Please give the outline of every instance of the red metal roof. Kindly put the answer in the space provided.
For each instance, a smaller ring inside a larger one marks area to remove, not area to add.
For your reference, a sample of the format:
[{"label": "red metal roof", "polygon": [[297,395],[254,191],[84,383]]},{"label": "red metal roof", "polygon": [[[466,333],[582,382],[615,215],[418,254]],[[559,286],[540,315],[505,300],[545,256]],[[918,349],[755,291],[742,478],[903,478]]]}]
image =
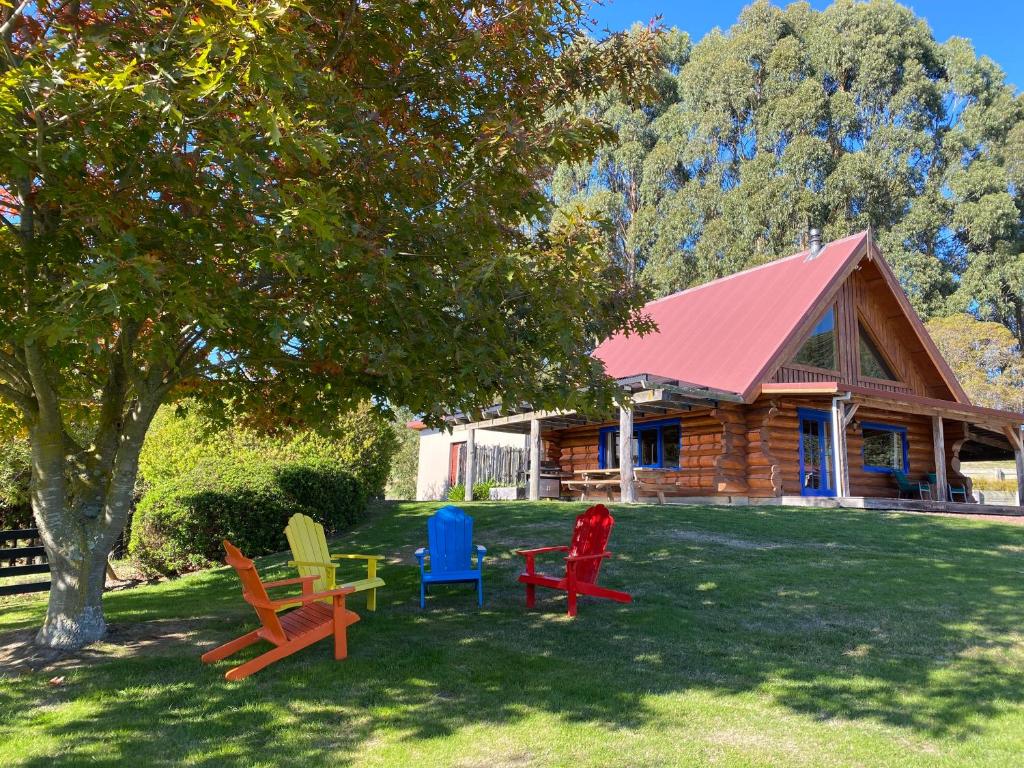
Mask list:
[{"label": "red metal roof", "polygon": [[765,373],[765,369],[822,296],[832,288],[869,235],[863,232],[828,244],[812,259],[806,251],[650,302],[644,309],[659,329],[643,337],[618,334],[600,344],[593,354],[604,362],[607,374],[617,379],[644,373],[746,395]]}]

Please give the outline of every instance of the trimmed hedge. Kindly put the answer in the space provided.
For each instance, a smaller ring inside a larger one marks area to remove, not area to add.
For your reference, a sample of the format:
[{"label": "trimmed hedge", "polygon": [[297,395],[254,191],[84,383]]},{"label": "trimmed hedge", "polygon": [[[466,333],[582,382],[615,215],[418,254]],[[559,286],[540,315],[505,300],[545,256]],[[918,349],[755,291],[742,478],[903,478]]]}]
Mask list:
[{"label": "trimmed hedge", "polygon": [[290,516],[301,511],[323,524],[329,535],[352,525],[365,515],[366,495],[358,481],[345,471],[320,463],[300,463],[280,464],[253,453],[246,456],[205,457],[188,473],[149,489],[135,511],[129,551],[144,568],[170,576],[223,560],[222,540],[228,538],[250,557],[285,550],[287,545],[283,530]]},{"label": "trimmed hedge", "polygon": [[302,511],[322,523],[329,535],[348,528],[364,516],[367,498],[381,495],[397,445],[391,425],[366,403],[320,431],[287,429],[268,436],[208,411],[200,404],[187,400],[174,407],[161,408],[151,428],[140,458],[139,502],[132,523],[130,553],[145,568],[165,574],[179,573],[223,560],[221,540],[227,537],[251,557],[287,548],[283,530],[290,515]]}]

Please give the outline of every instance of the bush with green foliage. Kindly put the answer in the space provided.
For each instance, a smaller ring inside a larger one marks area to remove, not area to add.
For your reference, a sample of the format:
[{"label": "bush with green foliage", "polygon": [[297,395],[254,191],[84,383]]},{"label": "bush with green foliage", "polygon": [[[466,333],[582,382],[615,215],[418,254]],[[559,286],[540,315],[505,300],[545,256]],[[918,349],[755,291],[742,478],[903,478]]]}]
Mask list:
[{"label": "bush with green foliage", "polygon": [[11,529],[31,526],[32,517],[29,494],[29,486],[31,473],[29,444],[26,438],[14,437],[0,443],[0,529]]},{"label": "bush with green foliage", "polygon": [[268,436],[229,422],[193,403],[186,403],[176,409],[164,408],[154,421],[140,459],[141,498],[132,523],[130,552],[144,568],[170,575],[203,566],[222,557],[221,540],[227,538],[253,556],[278,551],[287,546],[282,532],[290,515],[302,511],[322,523],[329,535],[351,526],[364,515],[368,496],[381,496],[396,444],[390,424],[367,405],[339,419],[328,433],[305,431]]},{"label": "bush with green foliage", "polygon": [[386,499],[415,499],[419,456],[419,433],[406,425],[414,418],[413,412],[405,407],[397,411],[392,426],[397,440],[397,449],[391,464],[391,468],[386,487]]},{"label": "bush with green foliage", "polygon": [[130,553],[144,568],[168,575],[200,568],[223,558],[221,540],[228,538],[250,556],[280,551],[287,546],[283,531],[290,516],[301,511],[323,524],[329,536],[356,523],[365,515],[366,495],[357,479],[342,469],[317,462],[281,463],[252,451],[231,455],[206,455],[185,475],[149,488],[136,510],[131,532]]},{"label": "bush with green foliage", "polygon": [[[492,479],[481,481],[473,483],[473,500],[485,500],[489,498],[491,488],[498,486],[498,482]],[[465,501],[465,487],[464,483],[460,483],[451,487],[447,494],[447,500],[452,501]]]}]

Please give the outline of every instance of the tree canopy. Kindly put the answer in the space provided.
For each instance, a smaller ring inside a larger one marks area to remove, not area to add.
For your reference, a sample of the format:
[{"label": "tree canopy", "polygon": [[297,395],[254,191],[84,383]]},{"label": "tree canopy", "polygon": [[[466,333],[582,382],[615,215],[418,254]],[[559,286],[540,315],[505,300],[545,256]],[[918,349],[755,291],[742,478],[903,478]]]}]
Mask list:
[{"label": "tree canopy", "polygon": [[1003,323],[1024,342],[1024,225],[1024,101],[1008,84],[996,63],[976,55],[967,39],[938,42],[924,20],[892,0],[838,0],[821,12],[800,1],[783,9],[764,1],[751,4],[728,31],[715,30],[691,47],[682,32],[665,36],[662,71],[651,74],[658,96],[633,109],[614,88],[574,105],[581,114],[599,114],[617,126],[626,141],[601,153],[591,164],[563,164],[552,178],[557,202],[574,207],[582,201],[627,223],[609,254],[614,262],[637,263],[641,280],[660,295],[791,253],[815,225],[831,240],[870,226],[918,311],[927,316],[957,308]]},{"label": "tree canopy", "polygon": [[444,411],[479,408],[498,396],[543,407],[606,405],[612,392],[598,363],[587,356],[595,341],[617,330],[643,330],[638,296],[600,252],[598,227],[574,215],[549,228],[542,182],[556,163],[582,161],[614,133],[596,121],[558,112],[557,105],[612,86],[643,96],[656,35],[644,46],[580,40],[584,11],[576,0],[345,3],[209,0],[150,4],[124,0],[39,1],[0,5],[0,397],[18,409],[32,445],[35,513],[55,576],[42,642],[73,646],[102,634],[102,560],[125,524],[142,441],[159,403],[179,395],[223,401],[269,426],[316,419],[367,400],[408,405],[435,420]]},{"label": "tree canopy", "polygon": [[1024,352],[1012,333],[1002,324],[989,321],[980,321],[968,314],[961,313],[946,317],[934,318],[926,324],[928,331],[946,360],[950,365],[973,402],[978,405],[1024,412]]}]

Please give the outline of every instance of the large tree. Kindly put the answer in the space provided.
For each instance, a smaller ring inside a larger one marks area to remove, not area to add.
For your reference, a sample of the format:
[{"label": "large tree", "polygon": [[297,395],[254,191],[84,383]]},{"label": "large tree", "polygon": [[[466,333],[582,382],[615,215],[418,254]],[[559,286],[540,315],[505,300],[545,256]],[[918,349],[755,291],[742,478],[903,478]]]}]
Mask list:
[{"label": "large tree", "polygon": [[995,408],[1024,412],[1024,350],[1007,326],[991,321],[980,321],[970,315],[961,313],[945,317],[935,317],[927,323],[929,333],[975,404]]},{"label": "large tree", "polygon": [[[614,89],[579,105],[581,111],[611,116],[628,129],[629,143],[604,151],[592,165],[562,168],[554,176],[556,194],[563,178],[576,178],[571,200],[582,197],[603,210],[633,213],[624,241],[632,244],[644,281],[662,294],[792,252],[813,225],[833,239],[870,226],[918,309],[928,316],[949,304],[990,314],[1024,339],[1024,264],[1021,260],[1021,213],[1024,208],[1024,105],[993,61],[977,56],[964,38],[937,42],[925,21],[892,0],[839,0],[820,12],[801,2],[781,8],[764,1],[749,5],[728,31],[713,30],[688,51],[683,46],[666,58],[657,98],[631,110]],[[621,245],[609,248],[611,259],[621,261]]]},{"label": "large tree", "polygon": [[573,0],[321,2],[197,0],[144,3],[127,0],[25,0],[0,6],[0,396],[16,408],[31,443],[33,509],[54,575],[49,608],[37,642],[60,647],[76,647],[103,636],[104,560],[126,523],[142,440],[159,405],[179,394],[232,401],[234,409],[274,423],[314,419],[368,399],[410,406],[435,420],[444,409],[475,409],[500,396],[518,404],[606,406],[611,389],[587,349],[615,329],[642,330],[638,298],[600,255],[599,229],[571,217],[549,229],[542,180],[557,162],[585,159],[612,131],[592,120],[558,113],[557,105],[616,83],[626,91],[642,91],[654,46],[578,42],[583,9]]}]

